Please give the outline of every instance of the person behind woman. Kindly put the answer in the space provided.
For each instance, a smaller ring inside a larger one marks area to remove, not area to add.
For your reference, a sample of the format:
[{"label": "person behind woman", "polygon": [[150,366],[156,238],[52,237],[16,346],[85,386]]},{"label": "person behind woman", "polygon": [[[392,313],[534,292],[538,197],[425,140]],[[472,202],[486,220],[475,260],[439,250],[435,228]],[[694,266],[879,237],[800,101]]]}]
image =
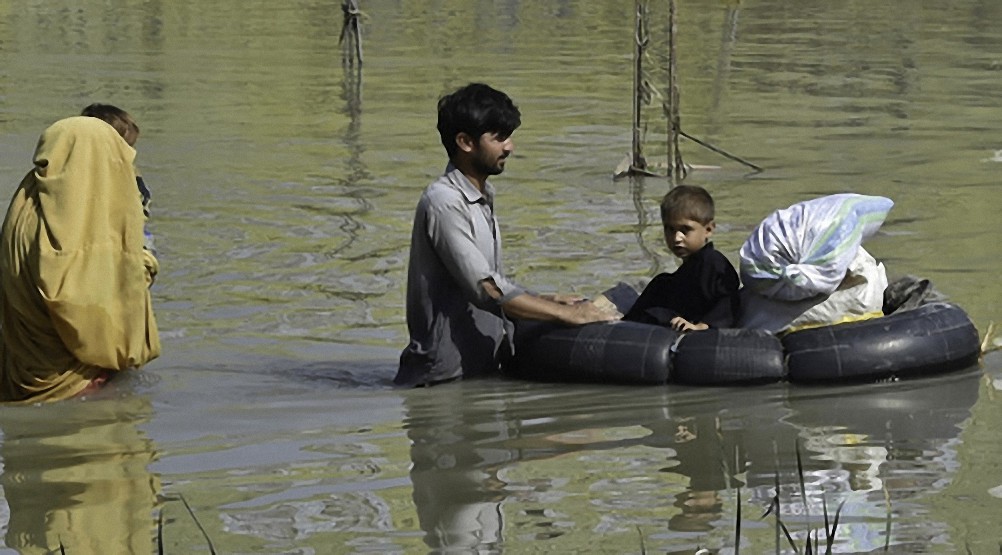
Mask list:
[{"label": "person behind woman", "polygon": [[57,400],[72,397],[103,383],[117,372],[139,367],[160,355],[160,343],[149,290],[158,269],[156,257],[143,247],[143,210],[136,192],[135,152],[110,124],[95,118],[78,116],[57,121],[42,133],[34,157],[34,169],[27,174],[13,195],[0,235],[0,401],[25,402]]},{"label": "person behind woman", "polygon": [[[113,126],[130,147],[134,147],[139,138],[140,130],[134,118],[126,111],[113,105],[98,103],[92,103],[82,110],[81,115],[100,119]],[[136,180],[143,207],[144,216],[148,220],[150,216],[151,191],[136,168]],[[149,230],[144,224],[144,247],[156,255],[153,236]]]}]

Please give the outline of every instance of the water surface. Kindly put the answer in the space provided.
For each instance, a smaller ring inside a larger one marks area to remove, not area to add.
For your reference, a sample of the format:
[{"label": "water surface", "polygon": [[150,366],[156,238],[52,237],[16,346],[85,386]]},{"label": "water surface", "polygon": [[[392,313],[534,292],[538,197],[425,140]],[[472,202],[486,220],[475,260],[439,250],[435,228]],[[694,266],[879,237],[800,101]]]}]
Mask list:
[{"label": "water surface", "polygon": [[[485,80],[510,93],[524,112],[515,156],[496,183],[510,274],[537,290],[593,294],[620,279],[637,282],[676,265],[659,236],[657,202],[669,186],[664,179],[612,180],[611,173],[630,148],[633,5],[622,1],[487,2],[362,0],[364,68],[344,66],[338,40],[342,18],[337,2],[94,2],[0,3],[0,191],[8,196],[27,169],[37,136],[48,124],[98,100],[132,111],[142,128],[137,162],[154,193],[152,222],[163,270],[153,291],[165,354],[147,368],[83,402],[0,410],[4,535],[8,548],[66,545],[67,553],[140,551],[151,544],[161,516],[166,553],[209,552],[200,523],[218,551],[233,553],[425,552],[450,547],[488,552],[579,551],[692,553],[697,547],[733,551],[739,509],[743,552],[775,552],[774,519],[761,517],[780,483],[781,513],[800,547],[824,508],[842,507],[837,550],[949,553],[996,550],[1002,509],[998,443],[1000,358],[991,354],[980,369],[913,382],[838,387],[642,388],[486,381],[408,392],[389,387],[404,342],[403,290],[411,214],[419,193],[446,165],[433,122],[437,97],[468,81]],[[696,1],[680,5],[679,64],[683,130],[765,168],[761,174],[683,140],[685,162],[720,167],[692,173],[686,181],[707,187],[718,201],[716,247],[733,259],[748,232],[770,211],[813,196],[846,191],[889,196],[896,204],[880,233],[866,245],[895,274],[922,274],[968,311],[980,331],[1002,318],[997,256],[1000,156],[997,91],[1002,83],[1002,5],[996,1],[898,2]],[[651,79],[663,79],[664,5],[653,1]],[[654,160],[662,148],[664,124],[659,108],[647,107],[645,151]],[[798,449],[803,461],[805,498],[799,486]]]}]

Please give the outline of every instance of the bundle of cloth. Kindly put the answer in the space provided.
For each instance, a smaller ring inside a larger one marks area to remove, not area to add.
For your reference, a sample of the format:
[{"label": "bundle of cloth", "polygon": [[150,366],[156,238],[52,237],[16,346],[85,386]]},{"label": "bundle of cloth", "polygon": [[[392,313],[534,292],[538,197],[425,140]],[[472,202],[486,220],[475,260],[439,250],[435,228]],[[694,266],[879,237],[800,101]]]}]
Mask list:
[{"label": "bundle of cloth", "polygon": [[862,247],[863,242],[875,234],[885,220],[894,202],[884,197],[848,193],[831,195],[800,202],[772,213],[757,226],[739,251],[742,288],[742,314],[739,327],[763,329],[780,334],[807,328],[866,319],[883,315],[884,294],[888,281],[884,266]]}]

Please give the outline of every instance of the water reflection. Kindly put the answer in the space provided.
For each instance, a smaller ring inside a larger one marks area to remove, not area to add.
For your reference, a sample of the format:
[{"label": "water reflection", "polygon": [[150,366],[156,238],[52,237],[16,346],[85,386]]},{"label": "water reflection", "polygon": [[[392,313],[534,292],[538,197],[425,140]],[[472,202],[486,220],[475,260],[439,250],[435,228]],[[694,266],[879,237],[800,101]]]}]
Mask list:
[{"label": "water reflection", "polygon": [[[892,383],[820,390],[785,386],[740,389],[583,389],[537,388],[528,396],[521,385],[455,384],[407,394],[405,427],[411,444],[413,498],[427,546],[433,550],[476,549],[491,552],[528,538],[540,540],[561,536],[571,529],[646,530],[648,547],[681,550],[733,541],[738,487],[742,498],[756,507],[744,519],[756,520],[771,504],[779,482],[780,516],[796,537],[823,526],[823,510],[832,514],[843,501],[838,544],[857,551],[924,542],[943,532],[947,524],[920,515],[915,498],[943,490],[956,470],[956,449],[961,428],[977,397],[980,372],[968,372],[921,383]],[[534,467],[529,480],[519,478],[528,463]],[[893,539],[887,533],[889,522],[895,523]],[[518,511],[506,507],[517,501]],[[801,475],[806,498],[801,495]]]},{"label": "water reflection", "polygon": [[[877,384],[860,391],[854,389],[836,390],[814,399],[790,399],[791,415],[786,421],[799,430],[798,436],[813,466],[805,477],[807,498],[789,505],[785,512],[799,516],[808,512],[817,520],[821,518],[824,502],[831,508],[840,500],[846,500],[844,528],[839,538],[853,551],[870,551],[892,544],[897,547],[926,545],[930,539],[948,533],[950,525],[927,516],[916,500],[924,496],[941,492],[952,480],[960,465],[958,459],[959,436],[977,400],[981,371],[968,372],[935,378],[931,383],[924,381]],[[792,490],[796,484],[788,480],[792,498],[800,498]],[[754,495],[761,496],[764,485],[759,483]]]},{"label": "water reflection", "polygon": [[154,512],[160,487],[159,479],[146,469],[156,456],[154,444],[136,427],[150,419],[152,411],[147,397],[135,396],[130,398],[63,402],[42,406],[0,409],[0,427],[3,431],[2,455],[4,472],[0,477],[10,516],[5,535],[6,545],[23,553],[57,553],[102,555],[152,552],[154,536]]},{"label": "water reflection", "polygon": [[[636,234],[638,246],[644,259],[649,261],[650,266],[646,275],[654,276],[661,271],[661,259],[656,250],[647,245],[644,234],[646,229],[651,225],[645,205],[645,177],[641,175],[629,175],[629,188],[637,218]],[[656,226],[660,230],[660,225]]]},{"label": "water reflection", "polygon": [[[344,103],[343,113],[348,116],[348,123],[343,132],[343,140],[348,156],[345,175],[334,179],[342,190],[340,195],[347,199],[352,199],[358,206],[357,214],[364,214],[373,209],[372,203],[366,196],[366,189],[361,187],[370,177],[364,162],[365,145],[361,139],[362,121],[362,66],[360,61],[356,63],[352,58],[343,58],[342,99]],[[347,236],[342,243],[326,254],[335,259],[350,248],[364,230],[364,226],[355,213],[346,211],[343,216],[344,220],[339,229]]]},{"label": "water reflection", "polygon": [[504,525],[501,503],[504,499],[503,484],[498,477],[498,472],[505,464],[517,459],[516,454],[500,445],[509,437],[508,426],[496,418],[484,420],[485,413],[498,413],[489,402],[463,401],[463,384],[450,384],[431,394],[426,390],[404,397],[407,414],[405,425],[411,445],[413,499],[427,546],[434,552],[456,549],[499,550]]},{"label": "water reflection", "polygon": [[737,39],[738,25],[740,10],[740,2],[726,5],[724,21],[721,27],[721,40],[711,92],[707,122],[708,130],[711,134],[720,131],[725,122],[720,121],[722,102],[725,97],[730,77],[733,53]]}]

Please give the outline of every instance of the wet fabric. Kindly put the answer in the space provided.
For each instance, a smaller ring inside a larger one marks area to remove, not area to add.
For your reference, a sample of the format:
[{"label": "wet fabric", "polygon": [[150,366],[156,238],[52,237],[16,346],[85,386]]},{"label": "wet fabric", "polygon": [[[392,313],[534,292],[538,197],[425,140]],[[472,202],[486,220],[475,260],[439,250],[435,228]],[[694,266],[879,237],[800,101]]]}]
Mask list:
[{"label": "wet fabric", "polygon": [[93,117],[73,117],[56,122],[41,135],[34,157],[35,168],[27,174],[15,192],[4,221],[0,243],[0,401],[36,401],[66,399],[84,390],[96,378],[143,365],[160,354],[160,343],[148,288],[159,267],[154,256],[143,248],[143,209],[136,192],[135,153],[110,125]]}]

